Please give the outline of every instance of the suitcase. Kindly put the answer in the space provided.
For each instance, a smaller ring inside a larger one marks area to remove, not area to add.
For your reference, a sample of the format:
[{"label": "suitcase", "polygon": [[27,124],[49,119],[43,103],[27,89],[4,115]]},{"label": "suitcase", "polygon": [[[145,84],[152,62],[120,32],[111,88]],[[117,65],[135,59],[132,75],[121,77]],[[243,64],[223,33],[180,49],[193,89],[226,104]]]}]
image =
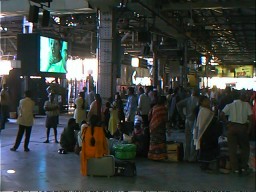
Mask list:
[{"label": "suitcase", "polygon": [[87,175],[90,176],[108,176],[106,177],[114,176],[115,172],[115,161],[114,156],[110,155],[109,155],[98,158],[92,158],[88,159],[87,164]]},{"label": "suitcase", "polygon": [[115,175],[117,176],[121,176],[132,177],[137,175],[136,165],[134,161],[121,160],[115,159]]},{"label": "suitcase", "polygon": [[172,142],[167,142],[166,148],[167,146],[167,152],[168,160],[172,162],[177,162],[182,161],[184,156],[184,152],[183,143],[179,142],[174,142],[170,141]]},{"label": "suitcase", "polygon": [[119,159],[126,160],[134,159],[136,155],[136,145],[134,144],[118,144],[114,146],[115,153],[115,157]]}]

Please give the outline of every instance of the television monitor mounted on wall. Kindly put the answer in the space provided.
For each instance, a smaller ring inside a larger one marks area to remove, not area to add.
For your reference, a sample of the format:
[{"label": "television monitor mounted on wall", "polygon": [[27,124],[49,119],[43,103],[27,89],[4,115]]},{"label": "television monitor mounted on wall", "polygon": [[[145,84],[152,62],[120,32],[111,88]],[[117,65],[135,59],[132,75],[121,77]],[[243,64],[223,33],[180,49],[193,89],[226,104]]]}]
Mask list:
[{"label": "television monitor mounted on wall", "polygon": [[53,38],[42,36],[40,36],[40,65],[39,63],[40,68],[40,72],[53,73],[66,73],[66,65],[68,54],[67,55],[68,47],[68,43],[65,41],[61,39]]}]

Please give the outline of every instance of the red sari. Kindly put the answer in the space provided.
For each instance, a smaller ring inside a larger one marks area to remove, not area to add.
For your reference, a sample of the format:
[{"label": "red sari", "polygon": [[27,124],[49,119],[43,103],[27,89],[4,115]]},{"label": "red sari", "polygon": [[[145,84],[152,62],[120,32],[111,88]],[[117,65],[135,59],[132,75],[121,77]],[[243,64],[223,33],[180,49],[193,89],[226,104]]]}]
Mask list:
[{"label": "red sari", "polygon": [[168,115],[166,107],[163,105],[155,105],[152,109],[150,115],[149,113],[150,126],[149,124],[150,134],[150,143],[148,155],[148,159],[157,160],[162,160],[167,158],[166,145],[166,131],[167,113]]}]

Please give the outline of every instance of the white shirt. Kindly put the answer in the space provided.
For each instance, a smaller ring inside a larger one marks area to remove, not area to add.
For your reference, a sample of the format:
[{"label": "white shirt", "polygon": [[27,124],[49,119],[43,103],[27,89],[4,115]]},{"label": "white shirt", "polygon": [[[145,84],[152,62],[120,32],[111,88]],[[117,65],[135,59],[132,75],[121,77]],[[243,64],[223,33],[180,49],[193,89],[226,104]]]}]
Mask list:
[{"label": "white shirt", "polygon": [[140,114],[143,115],[148,115],[149,111],[150,111],[151,99],[148,95],[144,93],[145,94],[141,94],[138,101],[138,109],[140,110]]},{"label": "white shirt", "polygon": [[34,102],[31,98],[27,97],[24,97],[26,98],[20,100],[18,110],[18,116],[17,123],[24,126],[32,126],[34,121],[33,112],[35,104]]},{"label": "white shirt", "polygon": [[228,121],[236,123],[244,124],[247,123],[248,119],[248,116],[252,115],[252,109],[249,103],[248,102],[244,102],[240,100],[235,100],[231,103],[226,105],[222,111],[223,112],[228,116]]}]

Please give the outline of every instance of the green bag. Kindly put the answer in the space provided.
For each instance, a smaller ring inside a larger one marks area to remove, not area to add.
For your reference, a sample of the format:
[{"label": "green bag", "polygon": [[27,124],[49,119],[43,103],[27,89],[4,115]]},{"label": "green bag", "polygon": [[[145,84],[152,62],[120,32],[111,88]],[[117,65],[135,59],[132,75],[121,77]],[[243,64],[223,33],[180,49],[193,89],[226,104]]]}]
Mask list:
[{"label": "green bag", "polygon": [[134,144],[118,144],[114,146],[115,153],[115,157],[119,159],[126,159],[126,160],[130,159],[134,159],[136,155],[136,145]]}]

